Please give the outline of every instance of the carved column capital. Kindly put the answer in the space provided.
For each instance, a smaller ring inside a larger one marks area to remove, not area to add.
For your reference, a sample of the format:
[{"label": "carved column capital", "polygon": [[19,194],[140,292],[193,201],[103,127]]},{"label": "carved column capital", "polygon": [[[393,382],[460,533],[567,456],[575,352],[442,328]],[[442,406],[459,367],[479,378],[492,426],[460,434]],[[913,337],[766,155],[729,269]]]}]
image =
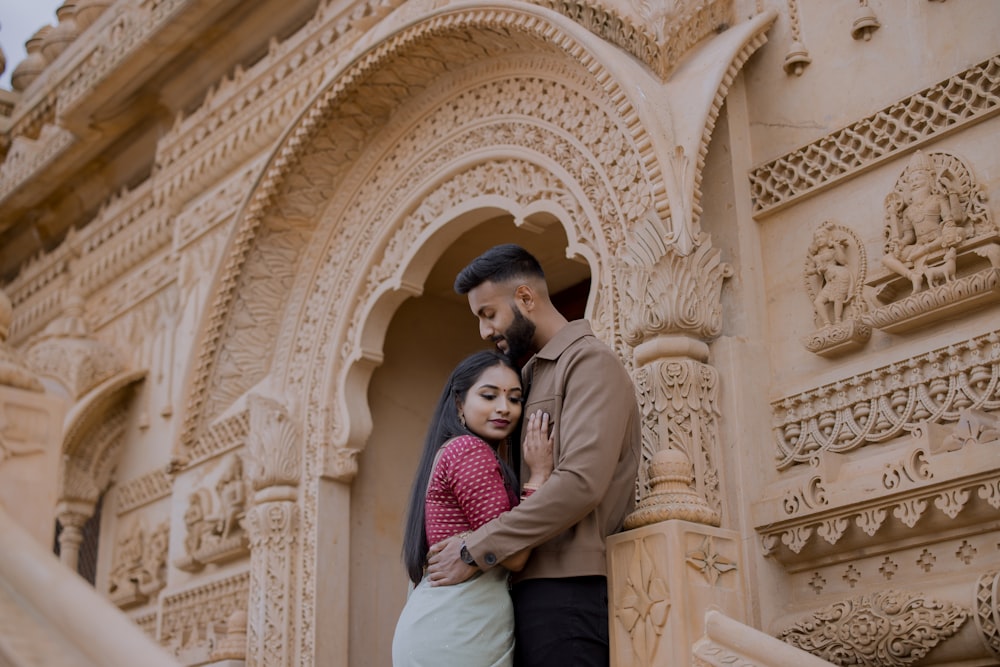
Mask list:
[{"label": "carved column capital", "polygon": [[732,266],[721,261],[721,252],[713,247],[707,234],[703,234],[693,253],[684,255],[674,246],[667,246],[655,256],[641,258],[637,261],[620,263],[617,273],[622,295],[622,328],[625,340],[632,346],[663,336],[680,334],[698,340],[709,341],[720,335],[722,324],[721,291],[723,280],[733,274]]},{"label": "carved column capital", "polygon": [[248,399],[250,410],[250,429],[247,442],[247,475],[255,492],[267,491],[262,499],[276,500],[275,494],[294,497],[300,478],[300,451],[301,439],[300,430],[284,405],[273,399],[251,393]]}]

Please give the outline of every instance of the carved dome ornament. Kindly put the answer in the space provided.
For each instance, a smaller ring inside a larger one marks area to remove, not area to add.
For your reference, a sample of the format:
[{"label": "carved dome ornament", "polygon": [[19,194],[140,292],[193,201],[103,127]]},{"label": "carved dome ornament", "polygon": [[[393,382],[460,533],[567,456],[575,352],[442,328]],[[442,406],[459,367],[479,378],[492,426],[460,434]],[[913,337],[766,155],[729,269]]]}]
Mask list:
[{"label": "carved dome ornament", "polygon": [[113,347],[92,337],[89,325],[84,318],[84,303],[80,294],[72,293],[66,298],[63,315],[52,321],[46,328],[26,349],[27,363],[39,376],[53,380],[61,386],[72,401],[78,399],[101,383],[125,371],[125,365],[118,353]]},{"label": "carved dome ornament", "polygon": [[42,52],[42,47],[45,37],[52,27],[47,25],[40,29],[30,38],[25,43],[26,57],[16,65],[11,75],[11,84],[14,91],[22,92],[29,87],[47,67],[48,61]]}]

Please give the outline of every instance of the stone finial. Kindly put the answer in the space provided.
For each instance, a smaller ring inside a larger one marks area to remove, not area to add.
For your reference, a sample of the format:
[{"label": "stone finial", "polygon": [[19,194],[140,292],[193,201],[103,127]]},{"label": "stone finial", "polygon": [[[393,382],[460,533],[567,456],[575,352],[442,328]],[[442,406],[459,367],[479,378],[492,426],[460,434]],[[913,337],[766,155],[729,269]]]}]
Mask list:
[{"label": "stone finial", "polygon": [[25,42],[26,57],[16,66],[11,75],[11,84],[13,89],[20,92],[25,90],[42,72],[49,63],[41,51],[45,37],[52,27],[47,24]]},{"label": "stone finial", "polygon": [[0,290],[0,386],[6,386],[33,391],[43,391],[43,387],[37,377],[19,360],[14,352],[6,343],[13,318],[13,310],[12,303],[3,290]]},{"label": "stone finial", "polygon": [[625,529],[631,529],[670,519],[677,519],[710,525],[720,525],[720,516],[693,487],[693,467],[687,456],[679,449],[670,448],[660,450],[653,455],[649,463],[651,492],[640,500],[638,508],[625,519]]}]

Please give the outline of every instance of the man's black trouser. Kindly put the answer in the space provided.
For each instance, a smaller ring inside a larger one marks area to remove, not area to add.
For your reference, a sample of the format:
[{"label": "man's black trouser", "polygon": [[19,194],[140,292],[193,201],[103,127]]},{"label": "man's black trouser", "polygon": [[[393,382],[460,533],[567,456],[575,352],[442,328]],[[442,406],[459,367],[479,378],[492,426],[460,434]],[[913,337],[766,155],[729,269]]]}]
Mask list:
[{"label": "man's black trouser", "polygon": [[515,667],[609,667],[607,580],[602,575],[553,579],[530,579],[515,584],[511,592],[515,618]]}]

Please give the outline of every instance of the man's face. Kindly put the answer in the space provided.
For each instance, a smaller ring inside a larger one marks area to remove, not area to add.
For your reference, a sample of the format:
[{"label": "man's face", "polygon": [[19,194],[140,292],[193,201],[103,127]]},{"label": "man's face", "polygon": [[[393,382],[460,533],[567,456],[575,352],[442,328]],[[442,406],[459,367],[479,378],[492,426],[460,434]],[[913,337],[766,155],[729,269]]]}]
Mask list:
[{"label": "man's face", "polygon": [[483,339],[493,341],[499,350],[517,363],[534,350],[533,340],[536,328],[533,322],[522,313],[516,302],[514,292],[516,285],[506,285],[487,281],[468,292],[469,305],[479,321],[480,334]]}]

